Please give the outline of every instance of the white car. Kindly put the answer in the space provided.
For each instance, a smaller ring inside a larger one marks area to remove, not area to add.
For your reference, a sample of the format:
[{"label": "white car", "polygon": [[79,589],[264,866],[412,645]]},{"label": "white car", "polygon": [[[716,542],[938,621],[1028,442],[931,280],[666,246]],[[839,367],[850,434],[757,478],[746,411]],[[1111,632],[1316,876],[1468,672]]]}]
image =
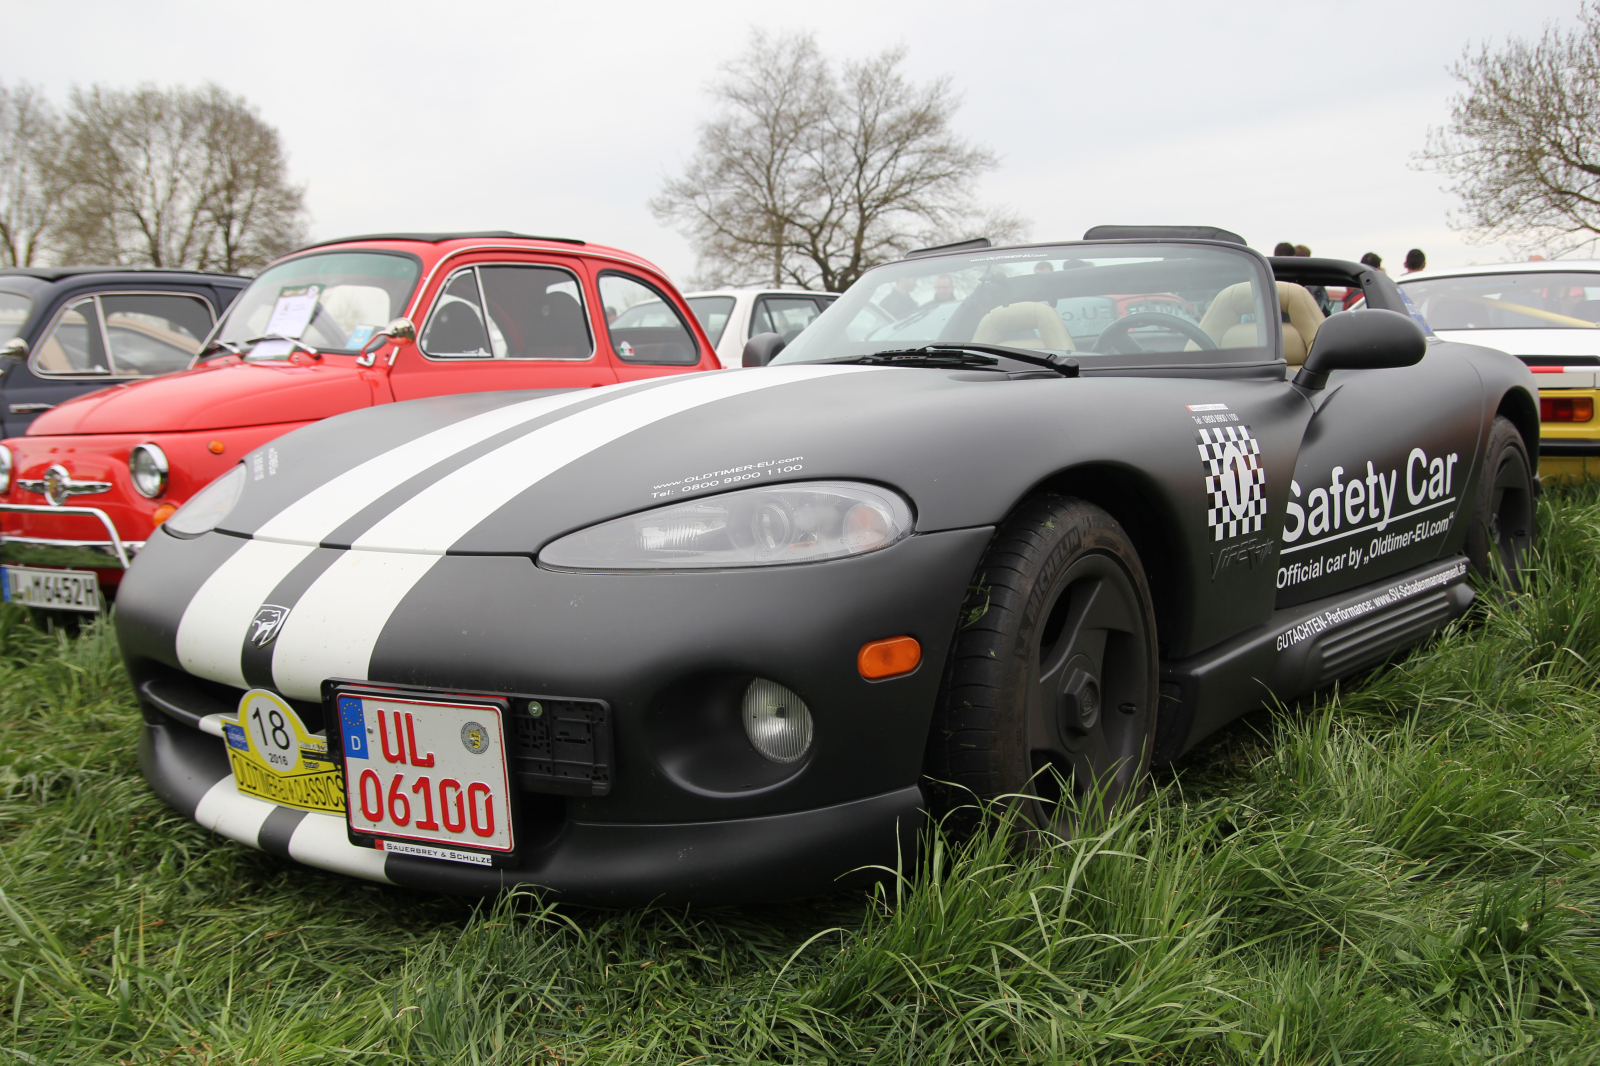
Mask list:
[{"label": "white car", "polygon": [[838,297],[837,293],[790,289],[732,288],[686,294],[686,300],[705,331],[724,367],[741,366],[744,346],[751,337],[766,332],[777,332],[789,343]]},{"label": "white car", "polygon": [[1399,279],[1399,286],[1434,332],[1444,339],[1498,349],[1521,358],[1539,376],[1541,412],[1540,472],[1547,477],[1600,476],[1600,424],[1595,413],[1600,394],[1600,260],[1526,262],[1431,270]]}]

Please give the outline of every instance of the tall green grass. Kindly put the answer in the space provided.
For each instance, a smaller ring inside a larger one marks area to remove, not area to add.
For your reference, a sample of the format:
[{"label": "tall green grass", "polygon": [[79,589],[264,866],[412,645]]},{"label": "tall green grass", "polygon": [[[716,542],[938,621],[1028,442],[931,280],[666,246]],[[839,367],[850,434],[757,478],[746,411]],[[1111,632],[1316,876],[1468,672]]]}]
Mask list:
[{"label": "tall green grass", "polygon": [[740,909],[607,912],[551,907],[528,895],[482,904],[416,895],[299,869],[211,836],[165,809],[141,784],[132,752],[136,718],[109,630],[46,635],[15,610],[0,617],[0,1062],[213,1063],[1295,1063],[1362,1064],[1600,1062],[1600,694],[1600,490],[1580,487],[1541,502],[1543,537],[1529,592],[1358,683],[1298,706],[1252,715],[1164,773],[1147,800],[1083,837],[1020,850],[1002,833],[956,848],[932,837],[928,861],[874,895]]}]

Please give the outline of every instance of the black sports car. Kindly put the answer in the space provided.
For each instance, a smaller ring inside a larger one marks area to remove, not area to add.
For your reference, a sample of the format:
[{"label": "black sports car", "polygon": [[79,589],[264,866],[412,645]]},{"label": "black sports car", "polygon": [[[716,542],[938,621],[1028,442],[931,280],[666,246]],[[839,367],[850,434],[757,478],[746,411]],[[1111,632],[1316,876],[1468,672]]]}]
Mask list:
[{"label": "black sports car", "polygon": [[[870,271],[785,350],[774,334],[751,340],[744,368],[577,391],[449,396],[356,411],[293,432],[254,453],[195,497],[151,538],[121,587],[116,626],[144,710],[143,772],[167,802],[222,835],[311,866],[436,890],[482,893],[525,882],[583,902],[773,898],[823,891],[911,849],[928,810],[1022,792],[1028,817],[1053,827],[1137,789],[1152,760],[1167,761],[1265,698],[1304,694],[1418,641],[1468,609],[1470,570],[1514,574],[1532,539],[1537,391],[1528,367],[1501,352],[1430,339],[1383,274],[1332,259],[1265,259],[1222,231],[1121,229],[1058,245],[941,248]],[[1369,308],[1323,317],[1304,285],[1359,285]]]}]

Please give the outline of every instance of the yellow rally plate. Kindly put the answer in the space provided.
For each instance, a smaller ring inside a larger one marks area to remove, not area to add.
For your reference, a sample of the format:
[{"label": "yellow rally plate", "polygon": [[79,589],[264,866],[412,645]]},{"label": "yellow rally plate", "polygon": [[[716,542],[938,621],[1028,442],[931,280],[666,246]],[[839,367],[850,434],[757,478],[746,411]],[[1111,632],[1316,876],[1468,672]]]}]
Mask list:
[{"label": "yellow rally plate", "polygon": [[241,698],[237,721],[222,721],[237,791],[284,807],[345,814],[343,776],[328,755],[326,738],[311,735],[293,709],[278,694],[254,688]]}]

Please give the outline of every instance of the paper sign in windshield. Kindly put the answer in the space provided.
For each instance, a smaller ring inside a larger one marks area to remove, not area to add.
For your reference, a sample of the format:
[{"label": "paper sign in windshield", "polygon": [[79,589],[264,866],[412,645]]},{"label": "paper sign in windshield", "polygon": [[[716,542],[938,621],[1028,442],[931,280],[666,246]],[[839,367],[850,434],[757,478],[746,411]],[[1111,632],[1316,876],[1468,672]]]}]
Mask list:
[{"label": "paper sign in windshield", "polygon": [[264,332],[268,334],[297,339],[301,338],[315,312],[322,287],[314,284],[303,286],[282,288]]}]

